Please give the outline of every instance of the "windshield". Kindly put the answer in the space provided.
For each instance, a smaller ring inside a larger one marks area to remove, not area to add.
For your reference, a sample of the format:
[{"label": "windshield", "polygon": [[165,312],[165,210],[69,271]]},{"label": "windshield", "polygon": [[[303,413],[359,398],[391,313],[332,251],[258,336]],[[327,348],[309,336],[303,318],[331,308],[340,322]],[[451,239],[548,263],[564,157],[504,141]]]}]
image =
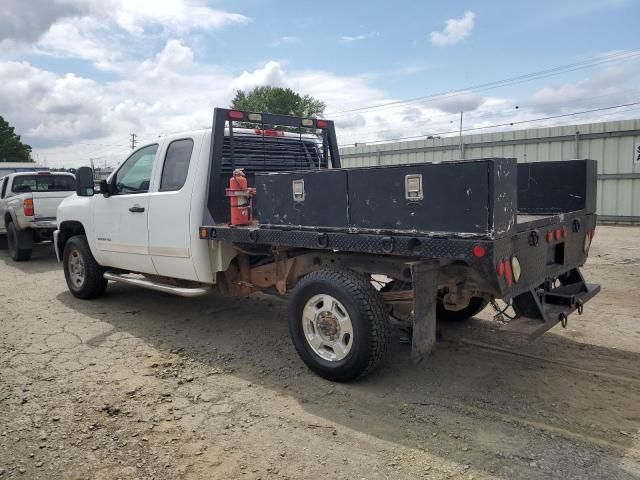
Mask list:
[{"label": "windshield", "polygon": [[35,191],[50,192],[75,191],[75,177],[68,175],[23,175],[15,177],[13,181],[12,190],[15,193]]}]

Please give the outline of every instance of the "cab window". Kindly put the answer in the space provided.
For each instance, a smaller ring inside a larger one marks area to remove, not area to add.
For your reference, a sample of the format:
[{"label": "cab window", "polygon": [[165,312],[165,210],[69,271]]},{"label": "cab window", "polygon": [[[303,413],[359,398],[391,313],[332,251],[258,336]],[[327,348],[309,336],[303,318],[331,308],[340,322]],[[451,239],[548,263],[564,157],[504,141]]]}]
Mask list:
[{"label": "cab window", "polygon": [[190,160],[194,144],[192,139],[180,139],[172,142],[167,149],[161,178],[160,191],[176,191],[181,189],[184,185],[188,173]]},{"label": "cab window", "polygon": [[142,148],[130,156],[123,164],[121,168],[117,171],[115,179],[115,194],[134,194],[147,193],[149,189],[151,176],[158,145],[154,144]]}]

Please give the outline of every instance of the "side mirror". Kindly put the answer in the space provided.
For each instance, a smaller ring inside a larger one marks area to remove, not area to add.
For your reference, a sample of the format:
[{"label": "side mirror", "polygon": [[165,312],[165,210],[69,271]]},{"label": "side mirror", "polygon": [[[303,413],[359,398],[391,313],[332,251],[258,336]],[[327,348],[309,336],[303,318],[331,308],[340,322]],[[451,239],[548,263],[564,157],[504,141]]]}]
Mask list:
[{"label": "side mirror", "polygon": [[92,168],[88,167],[80,167],[76,172],[76,192],[78,196],[84,196],[89,197],[94,195],[94,181],[93,172]]},{"label": "side mirror", "polygon": [[101,180],[99,184],[100,192],[100,193],[104,195],[105,199],[112,195],[113,191],[112,190],[112,185],[106,180]]}]

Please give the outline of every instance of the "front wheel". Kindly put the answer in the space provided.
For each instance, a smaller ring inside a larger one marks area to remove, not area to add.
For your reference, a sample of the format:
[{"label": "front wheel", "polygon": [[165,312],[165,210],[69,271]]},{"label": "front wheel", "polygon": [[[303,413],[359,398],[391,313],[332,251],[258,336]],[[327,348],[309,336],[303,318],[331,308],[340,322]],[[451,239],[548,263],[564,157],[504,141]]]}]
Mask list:
[{"label": "front wheel", "polygon": [[85,235],[79,235],[71,238],[66,242],[63,255],[63,265],[65,277],[69,290],[75,297],[83,299],[93,299],[99,297],[105,292],[108,282],[103,276],[104,270],[96,261],[92,254]]},{"label": "front wheel", "polygon": [[300,356],[310,369],[327,380],[344,382],[366,375],[374,370],[385,358],[389,341],[388,317],[381,298],[378,293],[364,277],[354,272],[345,271],[324,270],[310,273],[301,280],[293,292],[289,313],[289,327],[292,340]]}]

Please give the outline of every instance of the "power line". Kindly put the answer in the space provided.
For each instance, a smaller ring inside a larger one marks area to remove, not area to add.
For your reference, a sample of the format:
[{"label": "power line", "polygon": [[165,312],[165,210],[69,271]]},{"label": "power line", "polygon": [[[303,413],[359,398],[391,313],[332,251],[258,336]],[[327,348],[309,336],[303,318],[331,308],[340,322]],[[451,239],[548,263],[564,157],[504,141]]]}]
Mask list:
[{"label": "power line", "polygon": [[[530,104],[518,102],[513,102],[519,105],[501,110],[484,112],[476,115],[475,111],[465,112],[465,118],[469,117],[469,120],[474,121],[485,118],[503,117],[509,115],[513,115],[518,112],[522,112],[524,109],[533,107],[537,108],[554,107],[560,106],[562,102],[551,102]],[[589,96],[589,101],[615,95],[623,95],[636,96],[640,91],[638,88],[631,88],[600,95]],[[436,119],[443,123],[449,118],[452,124],[460,114],[458,113],[443,112],[435,115],[430,114],[426,120],[430,122]],[[399,124],[400,127],[380,129],[375,129],[376,133],[397,132],[403,124]],[[351,138],[359,134],[356,130],[355,132],[341,134],[341,138]],[[597,108],[597,102],[588,102],[592,105],[581,105],[585,108]],[[336,128],[341,129],[339,123]],[[439,135],[437,134],[425,134],[428,135]],[[417,123],[422,120],[416,120]]]},{"label": "power line", "polygon": [[607,55],[595,57],[579,62],[558,66],[543,70],[504,79],[453,90],[448,92],[441,92],[408,99],[361,107],[330,113],[326,116],[333,117],[337,117],[351,113],[369,111],[373,111],[390,108],[396,108],[410,104],[428,101],[433,101],[443,98],[450,98],[471,92],[489,90],[504,87],[557,75],[616,61],[627,60],[640,57],[640,49],[631,49],[623,52],[619,52]]},{"label": "power line", "polygon": [[[462,132],[476,131],[507,126],[511,126],[561,118],[615,109],[625,107],[640,105],[640,101],[630,103],[587,110],[565,114],[555,115],[526,120],[497,124],[488,125],[480,127],[475,127],[462,129]],[[362,141],[362,143],[373,144],[386,143],[405,140],[419,139],[431,136],[438,136],[458,133],[461,130],[452,130],[450,131],[421,135],[407,136],[389,139],[369,141]],[[350,146],[353,144],[343,144],[339,147]]]}]

